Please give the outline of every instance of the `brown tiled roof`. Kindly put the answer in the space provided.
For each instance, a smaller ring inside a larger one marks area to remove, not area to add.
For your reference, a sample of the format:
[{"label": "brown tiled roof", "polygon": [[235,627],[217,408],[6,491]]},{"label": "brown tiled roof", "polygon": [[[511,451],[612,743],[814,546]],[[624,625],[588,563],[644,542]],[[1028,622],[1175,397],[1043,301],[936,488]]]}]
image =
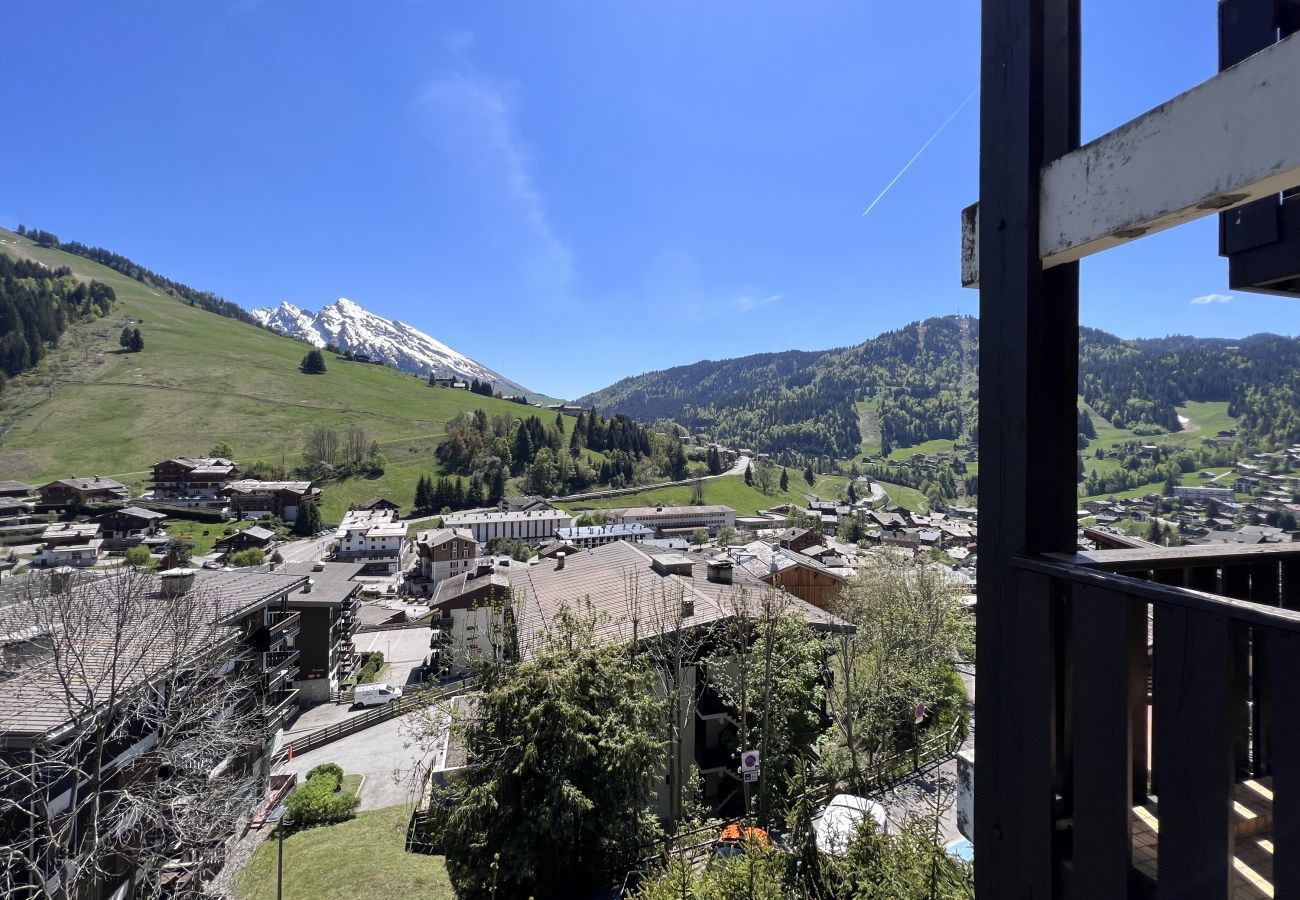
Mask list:
[{"label": "brown tiled roof", "polygon": [[[102,702],[111,687],[127,691],[183,660],[191,659],[239,636],[235,623],[300,580],[263,573],[231,573],[199,570],[184,603],[163,603],[158,576],[135,573],[98,577],[80,576],[57,602],[47,579],[27,580],[25,596],[9,595],[0,607],[0,646],[33,653],[7,672],[0,666],[0,742],[25,740],[55,730],[84,705]],[[50,649],[57,643],[69,664],[56,666]],[[131,612],[120,622],[123,609]],[[142,588],[136,579],[147,580]]]},{"label": "brown tiled roof", "polygon": [[[692,601],[692,613],[684,622],[692,628],[728,619],[741,607],[755,612],[762,594],[771,588],[744,572],[733,572],[733,585],[707,581],[708,557],[696,554],[670,553],[690,560],[694,566],[690,576],[657,572],[652,563],[659,550],[619,541],[566,557],[563,569],[550,562],[511,571],[511,582],[519,623],[521,656],[528,657],[539,639],[565,607],[577,611],[588,600],[599,616],[595,637],[601,642],[620,643],[664,633],[676,627],[679,605],[683,600]],[[851,625],[792,596],[785,597],[789,608],[805,617],[815,627],[834,631]]]}]

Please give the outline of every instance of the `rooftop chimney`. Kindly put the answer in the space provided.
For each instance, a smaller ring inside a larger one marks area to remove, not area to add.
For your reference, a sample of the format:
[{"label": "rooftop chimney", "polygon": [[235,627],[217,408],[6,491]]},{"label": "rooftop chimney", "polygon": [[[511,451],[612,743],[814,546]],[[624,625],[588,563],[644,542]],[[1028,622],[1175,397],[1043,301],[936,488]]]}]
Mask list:
[{"label": "rooftop chimney", "polygon": [[566,553],[561,551],[556,554],[556,571],[564,569]]},{"label": "rooftop chimney", "polygon": [[175,568],[161,572],[161,591],[164,596],[170,598],[180,597],[188,593],[193,586],[195,579],[195,570],[179,568]]},{"label": "rooftop chimney", "polygon": [[708,563],[707,580],[712,583],[728,585],[733,584],[733,563],[728,559],[713,559]]},{"label": "rooftop chimney", "polygon": [[695,612],[695,604],[693,598],[683,597],[681,603],[681,615],[683,619],[689,618],[693,616]]}]

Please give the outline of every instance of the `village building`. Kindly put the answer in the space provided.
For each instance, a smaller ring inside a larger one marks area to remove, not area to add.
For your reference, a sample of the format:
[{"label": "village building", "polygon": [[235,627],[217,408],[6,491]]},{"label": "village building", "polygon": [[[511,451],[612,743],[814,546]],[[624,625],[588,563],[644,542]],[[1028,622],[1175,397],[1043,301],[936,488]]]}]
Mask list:
[{"label": "village building", "polygon": [[327,702],[341,690],[343,683],[354,671],[357,657],[354,641],[358,620],[358,594],[363,584],[352,579],[363,569],[361,564],[330,562],[286,563],[275,571],[301,584],[286,595],[286,606],[301,615],[300,634],[295,643],[299,653],[293,686],[299,693],[299,703],[303,706]]},{"label": "village building", "polygon": [[264,481],[253,479],[242,479],[229,483],[219,493],[227,500],[232,515],[237,518],[275,516],[289,523],[296,521],[300,511],[306,505],[319,505],[322,492],[309,481]]},{"label": "village building", "polygon": [[725,505],[673,506],[640,507],[611,509],[606,512],[608,522],[616,524],[641,524],[655,530],[656,536],[665,537],[676,535],[685,535],[702,528],[708,531],[711,536],[716,536],[719,529],[725,526],[734,528],[736,520],[734,509]]},{"label": "village building", "polygon": [[37,488],[41,506],[59,509],[96,503],[111,503],[127,499],[130,495],[127,487],[116,480],[103,476],[79,477],[74,475],[67,478],[50,482]]},{"label": "village building", "polygon": [[238,478],[239,470],[233,461],[218,457],[178,457],[156,463],[152,468],[152,500],[177,506],[214,509],[224,508],[226,504],[221,493],[230,483]]},{"label": "village building", "polygon": [[360,504],[355,508],[362,510],[390,510],[396,513],[400,509],[398,504],[387,498],[375,496]]},{"label": "village building", "polygon": [[[0,659],[4,660],[6,690],[0,698],[0,752],[9,766],[34,768],[56,753],[67,754],[69,767],[84,753],[83,772],[93,769],[94,742],[75,743],[82,732],[68,712],[111,680],[118,688],[113,709],[100,707],[106,715],[130,716],[135,695],[159,679],[206,656],[205,671],[222,678],[252,680],[252,693],[238,695],[253,702],[266,738],[243,756],[226,761],[249,779],[254,791],[250,804],[265,794],[272,756],[281,740],[286,720],[297,711],[297,691],[291,688],[301,615],[288,609],[287,597],[307,579],[262,573],[173,570],[154,575],[117,574],[95,579],[63,571],[31,582],[32,600],[0,604]],[[86,778],[79,783],[72,775],[38,781],[39,795],[26,805],[33,818],[23,830],[48,845],[26,855],[37,863],[36,870],[10,870],[17,877],[30,879],[33,896],[69,889],[61,881],[71,873],[56,863],[78,852],[76,842],[115,839],[111,834],[89,834],[67,827],[68,816],[84,814]],[[60,614],[38,612],[41,603],[76,612],[78,621],[102,621],[105,634],[119,627],[116,617],[124,598],[141,590],[161,603],[192,604],[186,614],[160,617],[146,632],[118,632],[122,653],[90,652],[94,629],[49,631],[48,622]],[[117,792],[162,774],[157,758],[147,765],[135,764],[161,739],[155,727],[142,720],[123,731],[132,741],[116,747],[98,768],[99,792]],[[172,874],[197,878],[218,868],[237,835],[231,832],[197,846],[176,846]],[[131,846],[125,843],[113,871],[96,871],[97,884],[78,884],[72,892],[76,896],[125,896],[131,886],[133,861]],[[190,656],[172,657],[168,647],[196,647]],[[63,647],[59,654],[46,650],[51,642]],[[144,578],[143,584],[128,587],[128,580]],[[159,635],[158,623],[175,631]],[[60,664],[63,659],[76,659],[75,666]]]},{"label": "village building", "polygon": [[163,513],[138,507],[126,507],[96,516],[94,521],[99,525],[99,536],[104,539],[104,549],[111,551],[123,550],[140,543],[160,543],[167,538],[161,527],[168,516]]},{"label": "village building", "polygon": [[276,532],[259,526],[252,526],[245,529],[234,532],[221,538],[215,542],[214,548],[223,553],[228,557],[243,551],[251,549],[268,550],[277,538]]},{"label": "village building", "polygon": [[639,543],[654,535],[654,530],[642,523],[624,523],[574,527],[557,530],[557,540],[574,546],[581,549],[587,549],[600,546],[620,540],[624,540],[633,543]]},{"label": "village building", "polygon": [[407,526],[397,520],[395,511],[387,509],[353,510],[347,513],[335,533],[338,543],[334,558],[338,561],[358,562],[363,564],[362,574],[395,574],[407,568],[408,549]]},{"label": "village building", "polygon": [[531,509],[517,512],[477,511],[454,513],[442,517],[444,527],[468,529],[480,544],[487,544],[495,540],[525,541],[534,544],[541,544],[555,539],[559,530],[572,527],[574,522],[573,516],[559,509]]},{"label": "village building", "polygon": [[425,531],[418,534],[415,542],[416,562],[407,584],[415,591],[427,595],[444,580],[456,576],[474,572],[478,564],[479,543],[475,540],[472,532],[464,528],[442,528]]},{"label": "village building", "polygon": [[806,554],[762,541],[756,541],[742,546],[729,548],[726,554],[737,566],[751,577],[765,584],[780,588],[822,610],[831,609],[850,573],[834,570],[826,564]]},{"label": "village building", "polygon": [[104,540],[100,535],[100,526],[95,523],[58,523],[46,527],[41,536],[43,546],[31,560],[32,568],[66,567],[83,568],[92,567],[104,557]]}]

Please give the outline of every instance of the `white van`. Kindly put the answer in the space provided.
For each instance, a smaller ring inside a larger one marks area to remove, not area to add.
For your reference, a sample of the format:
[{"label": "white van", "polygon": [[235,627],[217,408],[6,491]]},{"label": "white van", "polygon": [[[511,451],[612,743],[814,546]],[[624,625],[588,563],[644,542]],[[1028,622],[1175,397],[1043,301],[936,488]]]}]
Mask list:
[{"label": "white van", "polygon": [[383,705],[402,697],[402,689],[387,683],[358,684],[354,689],[353,706],[374,706]]}]

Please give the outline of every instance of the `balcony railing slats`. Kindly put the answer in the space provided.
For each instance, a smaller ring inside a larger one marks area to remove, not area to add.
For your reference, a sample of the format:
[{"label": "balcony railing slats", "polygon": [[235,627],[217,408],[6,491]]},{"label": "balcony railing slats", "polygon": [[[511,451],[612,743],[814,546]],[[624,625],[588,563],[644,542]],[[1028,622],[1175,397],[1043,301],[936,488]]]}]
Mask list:
[{"label": "balcony railing slats", "polygon": [[1265,636],[1269,661],[1268,673],[1274,699],[1274,726],[1272,732],[1271,770],[1274,796],[1273,821],[1274,867],[1273,872],[1274,896],[1281,898],[1300,897],[1300,689],[1300,636],[1270,629]]},{"label": "balcony railing slats", "polygon": [[[1073,752],[1074,896],[1125,898],[1132,856],[1131,837],[1133,758],[1133,723],[1130,712],[1131,661],[1128,641],[1115,639],[1139,628],[1145,645],[1146,623],[1145,606],[1119,593],[1085,585],[1075,590],[1072,605],[1073,683],[1087,685],[1089,689],[1074,691],[1071,698]],[[1143,651],[1141,679],[1145,686],[1145,655]],[[1141,611],[1140,619],[1132,612]]]},{"label": "balcony railing slats", "polygon": [[1158,796],[1158,898],[1193,897],[1211,898],[1228,897],[1232,846],[1230,824],[1233,771],[1230,741],[1224,739],[1230,728],[1229,670],[1232,653],[1232,627],[1226,616],[1194,613],[1187,609],[1161,604],[1155,610],[1155,651],[1154,655],[1155,719],[1160,737],[1155,762]]}]

